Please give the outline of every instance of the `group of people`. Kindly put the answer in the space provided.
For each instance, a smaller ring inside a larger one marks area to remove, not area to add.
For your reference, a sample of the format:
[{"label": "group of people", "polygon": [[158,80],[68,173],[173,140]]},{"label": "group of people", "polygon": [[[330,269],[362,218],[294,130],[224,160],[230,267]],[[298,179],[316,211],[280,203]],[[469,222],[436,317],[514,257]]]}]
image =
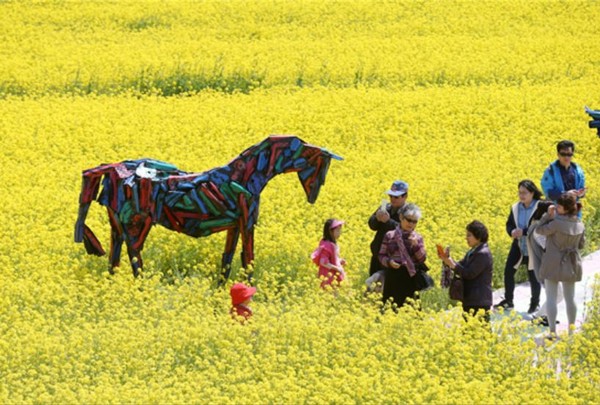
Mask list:
[{"label": "group of people", "polygon": [[[574,299],[575,283],[583,278],[580,251],[584,244],[584,226],[581,220],[581,205],[579,200],[585,196],[585,177],[582,168],[571,160],[576,148],[573,142],[565,140],[557,143],[557,160],[548,166],[541,179],[543,195],[533,181],[526,179],[518,183],[518,201],[512,205],[506,224],[506,231],[513,241],[508,255],[504,272],[505,295],[503,300],[493,307],[508,310],[514,309],[515,273],[520,266],[526,266],[531,289],[529,313],[547,322],[552,336],[556,334],[557,301],[560,282],[566,304],[569,326],[574,325],[577,310]],[[415,230],[423,213],[417,205],[407,202],[409,186],[406,182],[397,179],[386,192],[389,197],[389,203],[384,202],[369,218],[368,225],[376,233],[370,245],[371,257],[367,284],[371,289],[381,288],[383,303],[392,302],[394,309],[405,305],[408,299],[418,302],[419,277],[429,269],[425,262],[427,257],[423,237]],[[466,225],[466,242],[469,249],[461,260],[455,260],[448,249],[438,248],[438,255],[446,269],[462,279],[463,285],[462,308],[467,313],[474,314],[483,310],[485,320],[489,320],[489,312],[492,308],[492,286],[493,260],[488,244],[488,230],[484,224],[475,220]],[[324,223],[322,239],[310,257],[317,266],[322,288],[335,287],[345,279],[346,275],[338,244],[344,221],[337,219],[329,219]],[[232,315],[247,319],[253,314],[247,305],[256,289],[237,283],[232,288]],[[546,303],[540,308],[540,296],[542,285],[546,292]]]},{"label": "group of people", "polygon": [[[532,181],[523,179],[518,185],[519,201],[512,206],[506,225],[506,231],[513,240],[504,271],[505,298],[493,307],[508,310],[514,309],[515,273],[521,265],[526,266],[531,290],[530,306],[527,312],[549,327],[552,334],[556,332],[557,301],[560,297],[559,283],[561,283],[565,301],[569,326],[574,325],[577,310],[575,302],[575,283],[582,279],[582,268],[579,250],[583,248],[585,241],[584,226],[581,220],[582,216],[580,199],[584,197],[586,192],[584,172],[580,166],[572,161],[576,146],[571,141],[563,140],[557,144],[557,160],[547,167],[541,179],[541,185],[547,200],[542,200],[542,193]],[[546,303],[540,307],[540,296],[542,284],[546,293]]]},{"label": "group of people", "polygon": [[[513,240],[507,259],[504,274],[505,298],[494,306],[492,300],[492,283],[493,259],[488,244],[488,229],[480,221],[472,221],[466,227],[466,241],[469,249],[461,260],[455,260],[447,249],[438,252],[438,256],[447,268],[463,280],[463,310],[469,313],[485,312],[487,320],[492,308],[514,309],[515,273],[521,265],[526,266],[531,289],[531,299],[528,313],[539,317],[548,324],[553,335],[556,331],[558,285],[562,284],[569,325],[574,325],[577,310],[574,298],[574,284],[582,278],[580,250],[584,243],[584,226],[581,220],[581,205],[579,201],[586,194],[585,177],[582,168],[571,160],[576,148],[573,142],[565,140],[557,143],[557,160],[549,165],[541,179],[543,195],[533,181],[526,179],[518,183],[519,201],[512,205],[506,224],[507,233]],[[389,203],[383,204],[371,215],[367,224],[376,233],[370,246],[372,254],[367,285],[382,285],[382,301],[390,301],[398,307],[404,306],[407,299],[416,299],[419,272],[427,272],[426,253],[422,236],[415,230],[422,214],[418,206],[407,202],[409,186],[406,182],[397,179],[386,192],[390,199]],[[311,257],[319,267],[318,276],[322,278],[321,287],[333,286],[345,279],[344,262],[340,257],[337,242],[344,221],[331,219],[325,222],[322,241]],[[546,291],[546,302],[540,309],[540,296],[542,285]]]},{"label": "group of people", "polygon": [[[417,300],[417,277],[419,272],[427,272],[426,253],[422,236],[415,230],[421,217],[421,212],[418,206],[408,202],[408,184],[402,180],[394,181],[390,189],[386,192],[390,198],[390,203],[380,207],[369,219],[369,227],[377,233],[371,243],[372,254],[367,285],[371,285],[376,282],[382,284],[382,299],[385,303],[391,300],[395,306],[400,307],[404,305],[407,299]],[[492,274],[493,266],[492,257],[487,243],[489,230],[480,221],[473,221],[466,226],[466,240],[470,249],[462,260],[457,261],[452,258],[448,250],[439,256],[450,269],[464,279],[464,297],[462,303],[465,311],[488,310],[492,303]]]}]

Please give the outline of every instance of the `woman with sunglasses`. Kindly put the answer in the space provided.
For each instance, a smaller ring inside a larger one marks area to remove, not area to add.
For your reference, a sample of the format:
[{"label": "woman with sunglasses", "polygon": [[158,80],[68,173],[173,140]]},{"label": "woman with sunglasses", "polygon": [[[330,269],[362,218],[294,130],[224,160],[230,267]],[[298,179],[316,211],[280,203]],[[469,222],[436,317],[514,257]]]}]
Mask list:
[{"label": "woman with sunglasses", "polygon": [[421,217],[421,211],[417,205],[408,202],[402,209],[400,215],[400,221],[396,228],[386,233],[380,248],[378,257],[381,264],[384,268],[384,274],[385,280],[382,299],[385,304],[390,298],[397,307],[402,307],[408,298],[415,299],[416,286],[415,277],[417,271],[428,269],[425,264],[426,253],[422,236],[414,230]]}]

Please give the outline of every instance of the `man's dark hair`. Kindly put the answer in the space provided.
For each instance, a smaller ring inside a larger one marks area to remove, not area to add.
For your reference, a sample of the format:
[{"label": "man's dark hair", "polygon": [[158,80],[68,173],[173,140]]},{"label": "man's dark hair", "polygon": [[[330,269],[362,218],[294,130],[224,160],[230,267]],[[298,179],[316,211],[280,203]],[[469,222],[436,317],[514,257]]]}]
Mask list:
[{"label": "man's dark hair", "polygon": [[475,220],[467,225],[466,230],[471,233],[474,237],[482,243],[486,243],[488,240],[488,231],[485,225],[479,221]]},{"label": "man's dark hair", "polygon": [[570,148],[572,149],[572,152],[575,152],[575,145],[572,141],[568,140],[561,140],[557,145],[557,153],[563,150]]}]

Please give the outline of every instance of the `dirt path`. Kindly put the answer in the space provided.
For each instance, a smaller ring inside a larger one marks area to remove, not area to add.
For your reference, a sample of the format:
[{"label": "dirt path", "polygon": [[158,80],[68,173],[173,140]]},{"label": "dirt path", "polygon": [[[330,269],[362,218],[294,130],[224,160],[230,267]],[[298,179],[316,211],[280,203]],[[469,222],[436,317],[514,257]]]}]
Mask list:
[{"label": "dirt path", "polygon": [[[586,305],[592,298],[593,291],[592,289],[597,275],[600,283],[600,251],[597,251],[583,258],[583,276],[582,281],[576,284],[576,297],[577,311],[576,326],[578,330],[588,314],[589,310]],[[531,316],[526,312],[529,306],[530,296],[530,289],[529,282],[525,282],[517,285],[515,289],[514,298],[515,310],[522,315],[524,319],[531,319]],[[557,331],[559,334],[567,329],[568,325],[564,299],[558,305],[558,313],[557,318],[560,322],[557,326]],[[504,293],[504,289],[494,290],[493,299],[494,303],[500,302]],[[540,302],[545,302],[545,292],[542,287]],[[524,271],[523,268],[518,271]]]}]

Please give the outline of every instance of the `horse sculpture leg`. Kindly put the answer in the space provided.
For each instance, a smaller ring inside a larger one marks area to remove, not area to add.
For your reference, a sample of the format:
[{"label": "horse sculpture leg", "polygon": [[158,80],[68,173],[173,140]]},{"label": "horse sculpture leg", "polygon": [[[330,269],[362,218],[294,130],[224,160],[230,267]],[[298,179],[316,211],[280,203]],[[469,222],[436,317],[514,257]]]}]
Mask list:
[{"label": "horse sculpture leg", "polygon": [[120,259],[123,241],[124,241],[123,231],[123,227],[112,209],[107,208],[109,218],[109,222],[111,227],[111,241],[109,259],[109,273],[114,275],[114,268],[120,266]]},{"label": "horse sculpture leg", "polygon": [[128,254],[132,268],[132,270],[134,277],[138,277],[143,267],[143,261],[140,252],[130,247],[130,244],[127,244]]},{"label": "horse sculpture leg", "polygon": [[128,254],[132,268],[133,274],[136,278],[139,275],[143,268],[143,261],[141,255],[144,243],[152,226],[152,218],[146,214],[141,215],[134,217],[132,221],[124,226],[126,233],[125,241],[127,246]]},{"label": "horse sculpture leg", "polygon": [[[249,229],[245,229],[242,233],[242,251],[241,256],[242,266],[246,269],[248,269],[248,266],[252,264],[254,260],[254,226]],[[251,269],[248,274],[248,281],[252,283],[252,278],[253,274]]]},{"label": "horse sculpture leg", "polygon": [[114,275],[114,268],[120,266],[120,259],[122,248],[123,241],[123,237],[115,230],[111,228],[111,240],[109,260],[109,273]]},{"label": "horse sculpture leg", "polygon": [[231,271],[231,265],[233,258],[234,253],[239,239],[240,231],[238,226],[234,228],[228,229],[227,234],[225,249],[222,258],[221,269],[222,267],[222,280],[219,282],[221,283],[225,281],[229,278]]}]

